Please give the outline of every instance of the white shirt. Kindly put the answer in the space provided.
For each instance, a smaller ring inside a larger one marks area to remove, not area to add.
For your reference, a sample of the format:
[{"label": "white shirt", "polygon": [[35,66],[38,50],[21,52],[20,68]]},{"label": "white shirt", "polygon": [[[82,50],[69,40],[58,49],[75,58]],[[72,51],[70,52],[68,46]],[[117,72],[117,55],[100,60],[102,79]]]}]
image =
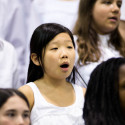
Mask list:
[{"label": "white shirt", "polygon": [[41,23],[57,23],[61,24],[65,26],[71,30],[72,30],[77,19],[78,11],[79,4],[79,0],[73,0],[69,1],[61,0],[34,0],[33,3],[36,9],[36,11],[39,16]]},{"label": "white shirt", "polygon": [[84,125],[84,121],[82,117],[83,112],[84,100],[83,90],[80,86],[73,84],[72,83],[75,92],[76,98],[75,102],[72,105],[64,107],[55,106],[55,105],[48,102],[47,101],[41,93],[37,87],[33,82],[31,82],[26,85],[28,85],[32,88],[34,95],[34,103],[33,107],[31,111],[31,125]]},{"label": "white shirt", "polygon": [[[104,61],[108,60],[109,58],[116,57],[121,57],[120,53],[114,49],[115,48],[111,45],[109,48],[107,41],[109,40],[109,35],[99,35],[100,40],[100,44],[99,47],[101,51],[101,55],[102,53],[101,57],[98,62],[89,62],[91,63],[86,65],[80,66],[76,64],[79,72],[84,80],[85,80],[86,83],[88,84],[88,83],[90,76],[91,73],[97,65]],[[81,86],[82,86],[87,87],[85,86],[84,85],[83,81],[79,78],[76,83],[77,84]]]},{"label": "white shirt", "polygon": [[125,0],[122,0],[121,13],[121,20],[124,20],[125,22]]},{"label": "white shirt", "polygon": [[14,47],[11,44],[4,40],[0,38],[0,88],[16,88],[20,87],[20,85],[18,79],[18,73],[17,69],[18,65],[16,52]]},{"label": "white shirt", "polygon": [[20,74],[20,80],[24,80],[26,76],[26,73],[24,72],[25,68],[26,52],[26,45],[27,47],[26,37],[27,33],[26,32],[25,18],[24,17],[23,9],[19,1],[20,0],[0,0],[0,37],[6,40],[12,44],[15,48],[17,53],[17,56],[19,63],[18,69]]},{"label": "white shirt", "polygon": [[6,40],[12,44],[15,48],[17,53],[17,56],[19,64],[18,68],[19,72],[19,76],[20,84],[22,84],[22,85],[26,82],[27,72],[29,61],[29,42],[32,34],[34,30],[40,23],[38,22],[33,9],[31,6],[32,6],[32,0],[0,0],[0,37]]}]

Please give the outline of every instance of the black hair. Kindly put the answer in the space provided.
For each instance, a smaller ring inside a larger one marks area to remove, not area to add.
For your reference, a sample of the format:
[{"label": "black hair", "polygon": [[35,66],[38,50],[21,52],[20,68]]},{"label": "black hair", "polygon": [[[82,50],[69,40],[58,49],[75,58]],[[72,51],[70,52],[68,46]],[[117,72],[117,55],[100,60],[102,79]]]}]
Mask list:
[{"label": "black hair", "polygon": [[125,58],[120,57],[118,58],[112,58],[108,60],[103,62],[97,66],[91,74],[87,89],[85,96],[85,103],[83,111],[83,117],[85,121],[85,125],[125,125],[125,121],[123,118],[123,117],[120,105],[119,90],[119,69],[121,65],[125,64]]},{"label": "black hair", "polygon": [[[30,45],[30,57],[32,53],[36,53],[38,59],[41,65],[40,66],[36,66],[32,61],[30,58],[30,62],[28,70],[27,82],[32,82],[43,77],[44,73],[44,66],[43,59],[45,50],[48,43],[57,35],[61,33],[67,33],[70,37],[72,41],[74,47],[75,49],[75,45],[73,36],[71,31],[67,28],[59,24],[53,23],[47,23],[43,24],[39,26],[35,29],[31,38]],[[70,81],[74,82],[75,80],[75,67],[73,67],[73,70],[71,74],[67,79],[69,81]],[[71,77],[72,76],[74,77]]]},{"label": "black hair", "polygon": [[[9,98],[16,95],[23,99],[26,103],[29,109],[29,103],[27,99],[23,93],[16,89],[9,88],[3,89],[5,88],[0,88],[0,108],[6,103]],[[15,101],[16,101],[16,100],[15,99]]]}]

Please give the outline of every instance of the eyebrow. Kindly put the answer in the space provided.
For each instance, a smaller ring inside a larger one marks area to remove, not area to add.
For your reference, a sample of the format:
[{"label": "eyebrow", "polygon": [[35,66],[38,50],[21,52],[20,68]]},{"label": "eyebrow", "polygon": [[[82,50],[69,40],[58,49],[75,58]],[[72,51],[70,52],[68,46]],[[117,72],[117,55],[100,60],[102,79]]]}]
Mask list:
[{"label": "eyebrow", "polygon": [[16,110],[14,109],[11,109],[7,110],[7,112],[16,112]]},{"label": "eyebrow", "polygon": [[26,113],[30,113],[30,111],[28,110],[23,111]]},{"label": "eyebrow", "polygon": [[[10,109],[5,112],[16,112],[18,111],[14,109]],[[28,112],[27,113],[31,111],[28,110],[24,110],[24,112]]]}]

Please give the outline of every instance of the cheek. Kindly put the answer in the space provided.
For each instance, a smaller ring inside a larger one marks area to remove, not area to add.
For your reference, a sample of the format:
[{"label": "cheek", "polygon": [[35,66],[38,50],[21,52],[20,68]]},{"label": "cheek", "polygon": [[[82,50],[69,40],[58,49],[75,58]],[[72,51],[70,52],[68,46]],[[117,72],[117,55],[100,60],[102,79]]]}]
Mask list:
[{"label": "cheek", "polygon": [[96,22],[100,22],[101,19],[103,22],[106,17],[107,19],[108,14],[107,10],[103,8],[97,8],[93,11],[92,16],[93,14],[93,20]]},{"label": "cheek", "polygon": [[14,125],[14,122],[13,121],[8,119],[9,118],[3,117],[1,117],[0,120],[0,125]]},{"label": "cheek", "polygon": [[52,54],[48,53],[50,54],[46,54],[44,60],[44,64],[48,64],[49,63],[50,64],[56,61],[57,59],[57,55],[56,54]]},{"label": "cheek", "polygon": [[[44,58],[44,67],[47,73],[48,69],[50,71],[51,69],[52,71],[54,67],[55,69],[56,64],[57,66],[58,61],[57,57],[54,55],[52,56],[47,57],[49,56],[46,57],[48,58]],[[50,69],[50,67],[51,67],[51,68]]]},{"label": "cheek", "polygon": [[76,53],[75,55],[75,50],[69,55],[71,56],[69,56],[72,63],[74,64],[75,62],[75,57]]},{"label": "cheek", "polygon": [[123,89],[121,89],[119,93],[120,99],[120,103],[122,108],[125,110],[125,88]]},{"label": "cheek", "polygon": [[30,118],[29,118],[25,121],[25,125],[30,125]]}]

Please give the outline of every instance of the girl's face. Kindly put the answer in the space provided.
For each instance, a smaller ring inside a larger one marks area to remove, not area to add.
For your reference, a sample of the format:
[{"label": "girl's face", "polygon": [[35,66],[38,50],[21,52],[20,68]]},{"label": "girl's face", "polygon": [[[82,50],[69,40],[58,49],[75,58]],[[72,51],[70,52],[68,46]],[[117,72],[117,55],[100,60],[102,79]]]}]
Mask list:
[{"label": "girl's face", "polygon": [[26,103],[23,99],[16,95],[15,95],[11,97],[6,101],[6,102],[0,109],[0,125],[28,125],[30,124],[30,120],[29,115],[30,117],[30,112],[28,107]]},{"label": "girl's face", "polygon": [[119,72],[119,93],[121,106],[122,110],[123,108],[124,115],[125,113],[125,64],[121,66]]},{"label": "girl's face", "polygon": [[117,28],[119,23],[120,17],[120,9],[122,2],[122,0],[97,0],[95,3],[95,4],[92,11],[93,22],[92,25],[94,29],[95,29],[97,33],[102,34],[106,34],[111,32],[116,29],[116,26]]},{"label": "girl's face", "polygon": [[70,37],[67,33],[62,33],[58,34],[58,35],[54,37],[54,39],[50,41],[46,48],[45,52],[44,61],[44,65],[45,71],[44,76],[49,76],[50,78],[59,79],[64,79],[68,77],[72,71],[74,65],[75,59],[75,51],[72,41]]}]

